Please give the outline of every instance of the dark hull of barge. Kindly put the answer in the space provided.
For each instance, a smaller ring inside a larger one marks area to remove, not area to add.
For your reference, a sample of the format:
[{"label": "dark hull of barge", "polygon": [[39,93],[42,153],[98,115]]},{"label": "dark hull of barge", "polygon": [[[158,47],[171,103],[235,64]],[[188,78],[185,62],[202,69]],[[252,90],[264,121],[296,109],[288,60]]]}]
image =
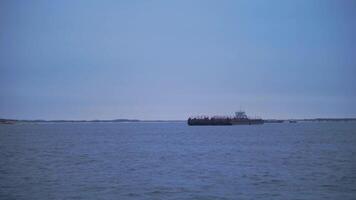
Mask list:
[{"label": "dark hull of barge", "polygon": [[191,126],[217,126],[236,125],[255,125],[262,124],[265,122],[261,119],[228,119],[224,120],[206,119],[189,119],[187,123]]}]

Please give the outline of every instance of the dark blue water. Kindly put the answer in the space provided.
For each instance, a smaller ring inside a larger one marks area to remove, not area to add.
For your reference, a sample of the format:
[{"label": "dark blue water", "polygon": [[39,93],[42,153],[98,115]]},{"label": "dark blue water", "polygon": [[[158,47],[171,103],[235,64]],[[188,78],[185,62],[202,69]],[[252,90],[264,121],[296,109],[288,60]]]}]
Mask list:
[{"label": "dark blue water", "polygon": [[184,123],[76,123],[0,125],[0,199],[166,199],[315,199],[356,199],[356,123],[348,122],[320,123],[270,124],[252,126],[189,127]]}]

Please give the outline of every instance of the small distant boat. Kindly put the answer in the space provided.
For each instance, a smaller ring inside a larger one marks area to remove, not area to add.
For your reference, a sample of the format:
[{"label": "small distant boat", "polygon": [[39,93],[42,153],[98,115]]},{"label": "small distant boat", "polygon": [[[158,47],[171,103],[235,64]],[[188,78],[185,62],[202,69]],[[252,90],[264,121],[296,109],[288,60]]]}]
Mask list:
[{"label": "small distant boat", "polygon": [[238,111],[240,112],[235,112],[235,116],[233,117],[218,116],[210,117],[204,117],[206,116],[200,117],[194,117],[188,118],[188,122],[187,120],[188,125],[192,126],[197,125],[244,125],[248,125],[263,124],[264,122],[262,119],[258,118],[249,118],[244,111]]},{"label": "small distant boat", "polygon": [[289,123],[297,123],[297,121],[295,120],[289,120]]}]

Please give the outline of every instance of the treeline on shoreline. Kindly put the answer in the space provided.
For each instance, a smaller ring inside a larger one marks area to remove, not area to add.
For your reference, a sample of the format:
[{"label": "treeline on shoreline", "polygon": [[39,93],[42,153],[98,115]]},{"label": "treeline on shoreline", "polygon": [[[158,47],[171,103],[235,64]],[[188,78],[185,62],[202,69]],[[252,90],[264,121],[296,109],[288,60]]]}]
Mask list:
[{"label": "treeline on shoreline", "polygon": [[123,119],[105,120],[25,120],[7,119],[0,119],[0,124],[5,124],[24,123],[83,123],[102,122],[178,122],[181,120],[147,120],[129,119]]},{"label": "treeline on shoreline", "polygon": [[291,123],[300,122],[343,122],[352,121],[356,121],[356,118],[313,118],[311,119],[282,119],[284,120],[278,119],[268,119],[264,120],[264,123],[276,123],[293,122]]}]

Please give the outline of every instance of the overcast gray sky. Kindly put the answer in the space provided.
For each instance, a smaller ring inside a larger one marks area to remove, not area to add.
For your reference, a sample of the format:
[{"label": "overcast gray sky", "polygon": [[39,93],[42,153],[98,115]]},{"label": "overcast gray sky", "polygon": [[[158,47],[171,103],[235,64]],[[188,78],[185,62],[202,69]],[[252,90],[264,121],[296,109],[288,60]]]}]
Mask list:
[{"label": "overcast gray sky", "polygon": [[126,118],[153,119],[186,119],[189,115],[206,114],[231,114],[242,107],[249,115],[267,118],[334,117],[356,117],[356,1],[301,0],[295,1],[110,1],[11,1],[1,0],[0,8],[0,117],[26,119],[103,119]]}]

